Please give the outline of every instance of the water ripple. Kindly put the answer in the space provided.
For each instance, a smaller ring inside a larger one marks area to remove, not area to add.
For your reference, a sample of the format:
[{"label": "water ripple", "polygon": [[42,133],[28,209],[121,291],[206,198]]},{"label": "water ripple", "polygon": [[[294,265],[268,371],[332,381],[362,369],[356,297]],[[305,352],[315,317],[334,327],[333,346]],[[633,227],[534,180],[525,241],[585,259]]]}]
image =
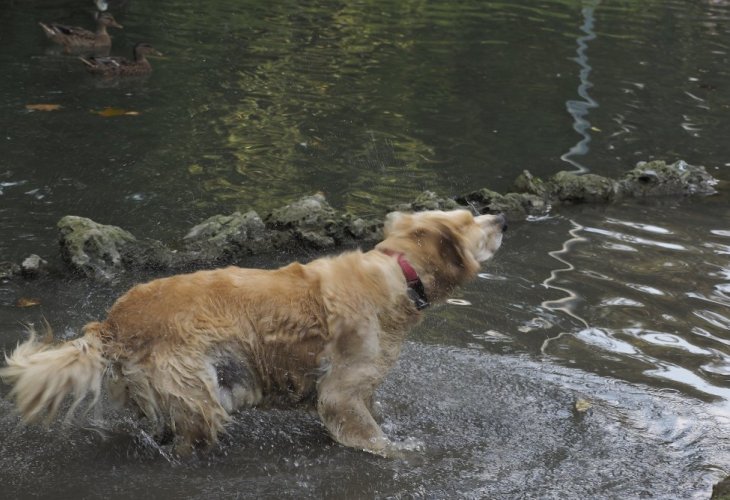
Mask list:
[{"label": "water ripple", "polygon": [[730,332],[730,318],[723,315],[714,311],[704,309],[694,311],[694,315],[702,319],[713,326]]},{"label": "water ripple", "polygon": [[730,410],[730,389],[723,387],[719,387],[710,383],[695,373],[687,369],[671,363],[663,362],[658,362],[658,368],[646,371],[645,374],[649,376],[663,379],[690,387],[703,393],[720,398],[726,403],[724,405]]},{"label": "water ripple", "polygon": [[649,246],[653,246],[666,249],[682,251],[688,250],[685,246],[677,243],[663,242],[639,237],[619,232],[592,227],[586,227],[585,230],[587,232],[601,235],[616,239],[620,241]]},{"label": "water ripple", "polygon": [[[730,231],[706,228],[696,222],[697,214],[683,206],[681,211],[643,207],[633,212],[636,218],[627,218],[625,209],[613,208],[608,210],[583,213],[570,221],[569,236],[557,251],[547,253],[562,264],[542,283],[548,290],[561,292],[563,298],[542,301],[542,307],[557,314],[549,325],[532,325],[524,319],[516,330],[533,335],[562,327],[557,333],[542,341],[540,352],[573,365],[615,373],[658,386],[705,398],[709,396],[728,399],[720,405],[730,405],[730,389],[725,389],[730,363],[727,349],[730,345],[730,271],[724,261],[730,245],[717,239],[730,237]],[[560,314],[566,314],[575,321],[560,324]]]},{"label": "water ripple", "polygon": [[694,345],[677,335],[669,333],[646,330],[635,328],[626,328],[624,332],[648,343],[665,347],[680,349],[692,354],[713,356],[715,352]]}]

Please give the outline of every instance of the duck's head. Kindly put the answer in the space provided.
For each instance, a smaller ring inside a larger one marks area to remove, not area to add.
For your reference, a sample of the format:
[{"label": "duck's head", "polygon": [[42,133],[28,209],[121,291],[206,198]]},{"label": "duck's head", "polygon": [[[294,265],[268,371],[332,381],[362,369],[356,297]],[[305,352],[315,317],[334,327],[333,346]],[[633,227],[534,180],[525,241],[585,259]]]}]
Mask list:
[{"label": "duck's head", "polygon": [[123,26],[116,21],[111,13],[105,12],[100,12],[97,17],[97,22],[107,27],[112,27],[116,28],[123,29]]},{"label": "duck's head", "polygon": [[154,48],[148,43],[144,42],[138,42],[134,48],[134,52],[135,56],[139,57],[150,56],[148,55],[157,56],[163,56],[163,54]]}]

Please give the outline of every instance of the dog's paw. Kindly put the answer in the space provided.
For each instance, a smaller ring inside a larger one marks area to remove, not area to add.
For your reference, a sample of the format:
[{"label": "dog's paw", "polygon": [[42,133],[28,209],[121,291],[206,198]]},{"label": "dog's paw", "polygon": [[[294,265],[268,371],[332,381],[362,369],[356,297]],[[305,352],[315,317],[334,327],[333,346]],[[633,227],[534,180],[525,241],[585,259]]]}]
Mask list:
[{"label": "dog's paw", "polygon": [[397,441],[386,440],[378,449],[372,449],[368,451],[386,458],[408,459],[418,455],[425,450],[425,444],[423,441],[413,438],[406,438],[405,440]]}]

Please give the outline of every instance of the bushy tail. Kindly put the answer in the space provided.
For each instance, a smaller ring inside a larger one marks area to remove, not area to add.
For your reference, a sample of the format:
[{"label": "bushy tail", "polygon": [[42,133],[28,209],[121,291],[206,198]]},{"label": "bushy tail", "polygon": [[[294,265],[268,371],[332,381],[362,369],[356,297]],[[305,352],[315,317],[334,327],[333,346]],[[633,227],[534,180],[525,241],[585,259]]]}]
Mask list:
[{"label": "bushy tail", "polygon": [[71,417],[74,411],[90,392],[92,396],[89,408],[95,405],[100,398],[102,380],[108,364],[103,355],[103,345],[99,334],[98,323],[92,323],[85,328],[85,336],[60,344],[55,344],[39,341],[33,331],[29,340],[19,345],[10,356],[5,356],[7,366],[0,368],[0,376],[7,383],[13,385],[10,396],[15,399],[16,405],[24,420],[30,422],[37,420],[45,412],[48,420],[52,419],[57,413],[62,402],[71,393],[74,399],[67,414],[67,418]]}]

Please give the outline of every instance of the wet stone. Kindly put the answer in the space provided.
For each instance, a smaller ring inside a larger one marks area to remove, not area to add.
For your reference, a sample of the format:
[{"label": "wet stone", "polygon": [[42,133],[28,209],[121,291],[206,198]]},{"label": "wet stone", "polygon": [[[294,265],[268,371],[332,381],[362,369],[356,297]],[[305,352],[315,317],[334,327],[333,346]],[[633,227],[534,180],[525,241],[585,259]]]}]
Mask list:
[{"label": "wet stone", "polygon": [[188,249],[199,253],[201,259],[210,259],[215,260],[225,254],[233,258],[243,255],[250,255],[260,253],[270,247],[272,237],[258,213],[252,210],[243,214],[236,212],[230,215],[216,215],[195,226],[184,236],[183,241]]},{"label": "wet stone", "polygon": [[515,192],[531,194],[543,199],[550,197],[550,186],[546,184],[543,180],[538,177],[533,176],[528,170],[524,170],[517,178],[514,183]]},{"label": "wet stone", "polygon": [[20,274],[21,270],[20,266],[15,263],[7,261],[2,261],[0,264],[0,280],[6,280],[14,277]]},{"label": "wet stone", "polygon": [[479,213],[505,213],[513,217],[523,217],[529,214],[544,212],[547,206],[545,198],[529,193],[508,193],[504,195],[485,188],[456,198],[456,201],[463,207],[469,207],[473,210]]},{"label": "wet stone", "polygon": [[635,168],[627,173],[618,183],[620,193],[624,196],[636,197],[677,195],[712,194],[716,192],[714,187],[718,181],[708,173],[704,167],[691,165],[682,160],[668,165],[663,161],[656,160],[649,162],[639,162]]},{"label": "wet stone", "polygon": [[343,240],[349,239],[366,243],[375,243],[381,240],[383,236],[382,230],[383,224],[382,220],[363,219],[347,213],[342,216],[343,229],[344,233]]},{"label": "wet stone", "polygon": [[139,240],[129,232],[116,226],[100,224],[90,219],[76,216],[66,216],[59,221],[61,256],[73,271],[95,279],[106,280],[111,279],[118,272],[126,268],[168,268],[177,266],[175,255],[160,242],[155,240]]},{"label": "wet stone", "polygon": [[436,210],[450,210],[458,208],[464,208],[463,204],[459,204],[456,200],[442,197],[432,191],[427,190],[417,196],[412,202],[408,203],[397,204],[390,207],[392,211],[413,211]]},{"label": "wet stone", "polygon": [[35,277],[43,273],[47,268],[48,262],[36,254],[32,254],[23,260],[20,266],[20,270],[23,276],[28,277]]},{"label": "wet stone", "polygon": [[550,178],[548,182],[551,186],[551,195],[556,202],[571,203],[606,203],[611,201],[616,198],[617,192],[617,185],[614,181],[605,177],[594,174],[579,174],[563,171]]},{"label": "wet stone", "polygon": [[319,249],[324,249],[334,247],[336,242],[332,234],[332,229],[338,218],[336,212],[328,203],[323,195],[318,193],[312,196],[308,196],[274,211],[267,215],[264,220],[267,227],[271,229],[288,233],[275,239],[275,241],[290,241],[302,243],[305,247],[313,247]]},{"label": "wet stone", "polygon": [[99,224],[88,218],[73,216],[66,216],[59,221],[58,226],[60,233],[61,254],[63,258],[72,269],[89,277],[105,279],[111,277],[117,269],[122,267],[122,256],[120,251],[122,247],[137,240],[132,234],[116,226]]}]

